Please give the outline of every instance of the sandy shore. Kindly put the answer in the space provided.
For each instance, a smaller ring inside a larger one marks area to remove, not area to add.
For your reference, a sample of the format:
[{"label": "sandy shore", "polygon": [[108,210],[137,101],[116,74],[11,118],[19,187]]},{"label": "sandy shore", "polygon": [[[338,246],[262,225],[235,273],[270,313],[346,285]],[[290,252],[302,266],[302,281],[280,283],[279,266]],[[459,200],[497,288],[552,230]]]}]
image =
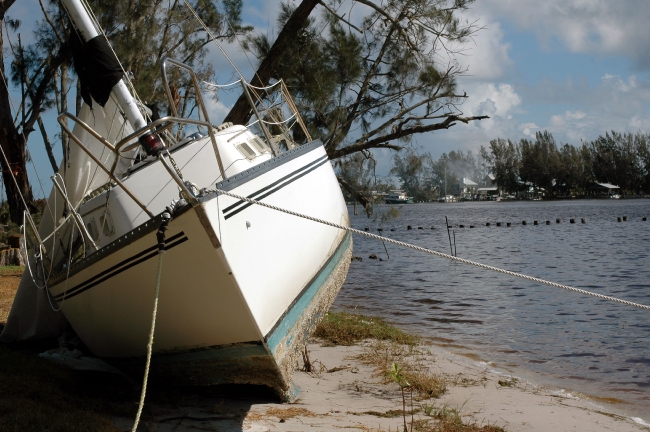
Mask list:
[{"label": "sandy shore", "polygon": [[[296,431],[349,429],[394,431],[403,424],[401,394],[397,384],[385,384],[372,366],[363,363],[357,357],[365,351],[362,346],[342,347],[323,347],[315,342],[309,346],[312,361],[319,373],[295,372],[294,381],[302,391],[294,404],[281,404],[268,397],[253,394],[230,397],[195,400],[190,406],[163,410],[143,425],[141,430],[161,432],[172,431],[224,430],[231,431]],[[451,383],[446,393],[438,399],[414,401],[415,420],[428,418],[426,410],[456,409],[465,423],[500,426],[509,431],[650,431],[650,425],[640,420],[622,416],[586,398],[538,386],[490,369],[488,365],[452,354],[435,347],[427,347],[428,352],[422,358],[430,372],[443,374]],[[122,430],[130,430],[133,419],[115,419],[116,426]]]},{"label": "sandy shore", "polygon": [[[363,346],[339,347],[324,347],[316,341],[308,346],[316,372],[294,372],[294,383],[302,390],[294,404],[280,404],[268,391],[240,386],[219,396],[189,398],[183,406],[148,406],[154,415],[145,419],[138,430],[162,432],[173,431],[293,431],[349,429],[394,431],[403,424],[401,391],[396,383],[387,384],[374,367],[363,362],[359,356],[368,350]],[[447,392],[439,398],[414,401],[414,420],[432,419],[427,414],[442,410],[456,410],[465,424],[501,426],[508,431],[650,431],[650,409],[644,419],[627,417],[586,397],[540,386],[492,369],[488,364],[453,354],[435,346],[427,346],[422,349],[418,361],[431,373],[440,375],[449,383]],[[0,320],[6,319],[19,277],[13,274],[9,277],[0,277]],[[116,427],[121,430],[131,431],[133,418],[113,418]]]}]

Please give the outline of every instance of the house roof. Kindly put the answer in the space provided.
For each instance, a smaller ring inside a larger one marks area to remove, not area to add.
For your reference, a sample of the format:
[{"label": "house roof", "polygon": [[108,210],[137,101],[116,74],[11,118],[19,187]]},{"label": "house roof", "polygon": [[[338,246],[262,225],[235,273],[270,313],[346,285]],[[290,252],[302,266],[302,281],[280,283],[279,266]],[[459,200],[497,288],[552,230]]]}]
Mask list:
[{"label": "house roof", "polygon": [[459,182],[459,186],[466,186],[464,187],[471,186],[478,186],[478,184],[471,180],[471,179],[463,177],[460,183]]},{"label": "house roof", "polygon": [[620,187],[618,186],[607,183],[596,183],[589,188],[591,189],[620,189]]}]

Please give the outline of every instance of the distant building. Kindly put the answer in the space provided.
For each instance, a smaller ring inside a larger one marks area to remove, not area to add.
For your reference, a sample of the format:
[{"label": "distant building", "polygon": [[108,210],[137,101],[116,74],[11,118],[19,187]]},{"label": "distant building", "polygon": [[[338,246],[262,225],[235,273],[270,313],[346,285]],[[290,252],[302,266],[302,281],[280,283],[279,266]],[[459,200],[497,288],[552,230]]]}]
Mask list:
[{"label": "distant building", "polygon": [[469,196],[473,196],[476,192],[477,187],[478,189],[478,184],[468,178],[463,177],[461,181],[453,187],[453,191],[454,195],[458,195],[462,197]]},{"label": "distant building", "polygon": [[596,182],[596,183],[589,187],[589,195],[600,197],[604,197],[619,198],[620,187],[618,186],[607,183],[600,183]]},{"label": "distant building", "polygon": [[494,174],[488,174],[484,177],[483,182],[483,186],[489,188],[493,187],[497,187],[496,180]]}]

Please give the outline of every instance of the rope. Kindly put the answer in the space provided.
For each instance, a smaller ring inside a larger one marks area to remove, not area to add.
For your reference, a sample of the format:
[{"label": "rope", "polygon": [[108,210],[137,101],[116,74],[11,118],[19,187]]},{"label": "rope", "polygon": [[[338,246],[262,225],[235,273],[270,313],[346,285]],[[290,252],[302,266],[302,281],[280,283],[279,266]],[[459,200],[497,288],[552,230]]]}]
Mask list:
[{"label": "rope", "polygon": [[512,276],[522,278],[531,281],[603,299],[647,310],[650,310],[650,306],[616,298],[557,283],[503,269],[450,255],[392,239],[380,236],[313,217],[305,215],[245,197],[237,195],[227,191],[216,189],[214,192],[232,197],[249,203],[254,204],[291,215],[347,231],[356,234],[391,243],[400,246],[405,247],[429,254],[471,265]]},{"label": "rope", "polygon": [[145,398],[151,359],[153,344],[153,340],[155,328],[157,310],[162,269],[163,253],[159,253],[158,270],[155,291],[155,296],[151,327],[149,337],[147,348],[147,356],[143,383],[139,405],[132,432],[136,432],[140,419],[144,405]]},{"label": "rope", "polygon": [[136,432],[140,419],[144,405],[145,398],[153,346],[153,340],[154,336],[159,294],[161,279],[163,255],[165,252],[165,233],[174,209],[168,207],[162,215],[163,220],[157,232],[158,250],[159,256],[158,267],[155,291],[155,295],[151,326],[147,348],[147,355],[143,383],[139,405],[132,432]]}]

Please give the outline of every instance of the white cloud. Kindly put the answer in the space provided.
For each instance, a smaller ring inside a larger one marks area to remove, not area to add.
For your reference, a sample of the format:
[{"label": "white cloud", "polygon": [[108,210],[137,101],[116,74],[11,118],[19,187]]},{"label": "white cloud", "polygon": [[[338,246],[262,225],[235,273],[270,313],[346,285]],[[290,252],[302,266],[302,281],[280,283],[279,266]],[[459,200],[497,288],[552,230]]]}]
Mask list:
[{"label": "white cloud", "polygon": [[520,125],[520,129],[523,134],[528,137],[534,137],[536,132],[541,128],[534,123],[524,123]]},{"label": "white cloud", "polygon": [[507,19],[522,29],[534,32],[542,44],[550,44],[554,38],[560,41],[571,51],[578,53],[594,53],[606,55],[626,55],[642,68],[650,69],[650,45],[646,44],[650,37],[650,26],[648,26],[648,4],[646,0],[627,1],[623,2],[603,0],[485,0],[474,5],[477,10],[482,16],[496,16]]},{"label": "white cloud", "polygon": [[500,22],[482,19],[474,17],[471,10],[464,18],[471,22],[476,21],[476,25],[486,27],[474,35],[471,41],[463,48],[467,49],[462,54],[456,57],[462,67],[468,70],[467,75],[469,79],[484,80],[497,80],[502,79],[510,74],[514,67],[514,63],[510,57],[508,52],[510,47],[509,43],[504,42],[504,35]]}]

